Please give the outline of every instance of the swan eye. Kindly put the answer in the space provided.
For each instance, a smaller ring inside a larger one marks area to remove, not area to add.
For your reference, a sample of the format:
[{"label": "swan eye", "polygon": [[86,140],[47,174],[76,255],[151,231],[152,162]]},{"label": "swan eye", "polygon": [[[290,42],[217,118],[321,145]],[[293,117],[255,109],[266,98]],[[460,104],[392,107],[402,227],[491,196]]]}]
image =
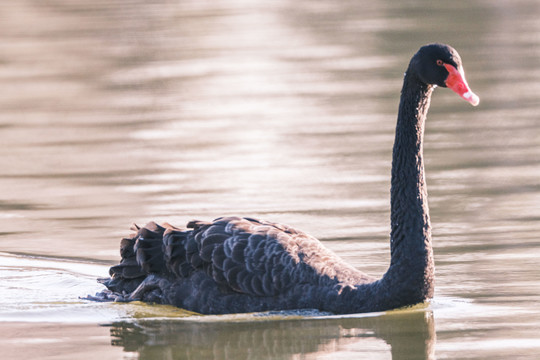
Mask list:
[{"label": "swan eye", "polygon": [[437,65],[439,66],[443,66],[443,64],[444,64],[442,60],[438,59],[436,62]]}]

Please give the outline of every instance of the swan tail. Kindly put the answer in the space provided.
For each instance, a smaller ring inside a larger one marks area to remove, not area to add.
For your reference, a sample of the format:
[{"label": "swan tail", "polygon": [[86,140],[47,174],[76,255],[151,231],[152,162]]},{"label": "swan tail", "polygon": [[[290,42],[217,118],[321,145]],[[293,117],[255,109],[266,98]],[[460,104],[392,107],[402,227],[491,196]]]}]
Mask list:
[{"label": "swan tail", "polygon": [[167,224],[161,226],[153,222],[151,222],[141,228],[134,223],[131,228],[135,233],[121,240],[120,249],[121,260],[119,264],[111,267],[109,271],[110,278],[102,279],[98,280],[102,283],[110,290],[118,294],[132,294],[150,274],[162,274],[167,273],[163,247],[163,235],[171,226]]},{"label": "swan tail", "polygon": [[141,229],[136,225],[134,224],[131,229],[137,232],[121,240],[120,249],[121,260],[119,264],[111,267],[109,271],[110,278],[99,279],[99,282],[103,283],[109,290],[119,294],[126,293],[130,293],[137,288],[147,275],[137,262],[135,250],[135,244],[139,236],[138,231]]}]

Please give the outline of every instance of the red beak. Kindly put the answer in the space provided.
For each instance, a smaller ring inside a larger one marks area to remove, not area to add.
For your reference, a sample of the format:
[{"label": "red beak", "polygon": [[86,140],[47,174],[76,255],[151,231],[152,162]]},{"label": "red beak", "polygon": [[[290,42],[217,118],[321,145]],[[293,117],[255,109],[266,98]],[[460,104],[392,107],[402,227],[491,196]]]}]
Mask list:
[{"label": "red beak", "polygon": [[449,74],[445,82],[446,86],[458,94],[462,98],[470,103],[474,106],[478,105],[480,101],[479,97],[471,91],[465,79],[465,76],[462,70],[458,70],[453,66],[445,63],[444,66],[447,70]]}]

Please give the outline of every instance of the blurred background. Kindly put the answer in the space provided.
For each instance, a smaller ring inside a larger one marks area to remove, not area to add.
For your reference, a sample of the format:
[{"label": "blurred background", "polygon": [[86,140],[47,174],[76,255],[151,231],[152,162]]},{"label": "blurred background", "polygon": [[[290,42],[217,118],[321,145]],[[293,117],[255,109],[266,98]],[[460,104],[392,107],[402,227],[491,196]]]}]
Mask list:
[{"label": "blurred background", "polygon": [[[540,4],[537,0],[432,2],[427,0],[393,1],[269,0],[171,1],[43,1],[19,0],[0,4],[0,248],[0,284],[8,293],[0,304],[0,320],[23,322],[18,325],[3,323],[10,329],[25,329],[25,321],[67,321],[62,311],[90,323],[92,308],[68,303],[92,287],[95,275],[106,276],[107,266],[118,260],[119,238],[128,234],[131,222],[166,221],[179,226],[194,218],[207,220],[224,215],[245,215],[286,223],[316,236],[353,265],[372,275],[382,275],[389,263],[389,198],[391,154],[401,84],[409,59],[421,45],[432,42],[448,43],[459,50],[470,87],[480,96],[481,104],[475,109],[447,89],[436,89],[426,127],[425,154],[437,273],[436,297],[419,319],[422,331],[413,331],[426,358],[533,358],[538,352],[539,305],[540,205]],[[306,348],[285,347],[268,358],[287,358],[303,353],[314,357],[361,356],[368,358],[418,358],[418,352],[405,350],[382,334],[395,327],[402,345],[410,342],[411,328],[382,316],[384,325],[360,322],[364,331],[342,332],[355,324],[309,322],[320,335],[332,328],[332,347],[313,340]],[[106,358],[114,348],[144,359],[146,353],[121,335],[137,333],[128,324],[113,328],[120,347],[98,341]],[[161,323],[143,331],[170,351],[175,338]],[[293,325],[274,333],[263,327],[260,333],[280,339],[299,332]],[[112,329],[89,325],[76,329],[75,334]],[[77,346],[82,358],[99,345]],[[108,307],[100,321],[107,322],[113,318]],[[175,328],[171,333],[211,330]],[[67,260],[79,262],[76,269],[66,265]],[[47,263],[31,263],[36,257],[45,258]],[[146,344],[147,338],[137,338],[134,344]],[[48,341],[57,336],[43,330]]]}]

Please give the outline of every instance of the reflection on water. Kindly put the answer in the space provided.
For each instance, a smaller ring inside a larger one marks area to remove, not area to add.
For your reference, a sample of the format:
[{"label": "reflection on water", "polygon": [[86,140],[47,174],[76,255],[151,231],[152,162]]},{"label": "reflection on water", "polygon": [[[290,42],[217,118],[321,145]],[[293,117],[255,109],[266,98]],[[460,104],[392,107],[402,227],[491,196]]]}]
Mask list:
[{"label": "reflection on water", "polygon": [[[192,1],[21,1],[0,3],[1,18],[0,89],[0,251],[28,256],[0,255],[1,326],[29,336],[46,325],[10,325],[9,321],[93,322],[115,322],[113,341],[130,341],[117,322],[129,316],[131,307],[89,304],[68,300],[95,291],[94,276],[106,276],[106,265],[84,270],[79,263],[118,260],[118,240],[133,221],[143,223],[152,220],[183,223],[194,218],[209,219],[228,214],[257,216],[293,225],[318,237],[350,263],[375,276],[382,274],[388,265],[390,155],[402,74],[411,55],[422,44],[434,41],[451,43],[462,55],[470,85],[483,101],[474,109],[443,88],[435,92],[427,125],[425,150],[437,272],[435,300],[424,314],[432,313],[437,322],[435,354],[442,358],[535,358],[539,350],[537,334],[540,325],[538,259],[540,255],[540,131],[539,112],[540,3],[536,0],[443,2],[415,1],[334,2],[330,0]],[[401,325],[392,341],[383,326],[368,321],[400,323],[394,315],[371,319],[256,323],[252,329],[259,344],[280,344],[283,336],[299,338],[299,325],[330,338],[304,345],[313,356],[332,356],[334,351],[362,350],[366,358],[395,358],[409,330]],[[178,340],[167,328],[195,332],[242,343],[243,326],[232,324],[180,324],[158,321],[129,323],[134,333],[153,334],[140,350],[141,358],[151,343],[167,345],[175,353]],[[303,352],[283,344],[283,358]],[[96,328],[74,327],[80,335]],[[359,336],[335,329],[357,329]],[[95,343],[88,343],[86,351],[93,354]],[[37,263],[34,255],[49,256]]]},{"label": "reflection on water", "polygon": [[136,352],[141,360],[162,358],[177,359],[287,359],[301,356],[306,359],[357,358],[383,359],[388,358],[387,351],[389,346],[393,359],[434,359],[435,332],[432,311],[398,311],[381,316],[354,318],[342,318],[319,320],[273,320],[253,322],[227,322],[157,321],[121,322],[112,324],[111,330],[112,344],[116,346],[122,346],[125,352]]}]

